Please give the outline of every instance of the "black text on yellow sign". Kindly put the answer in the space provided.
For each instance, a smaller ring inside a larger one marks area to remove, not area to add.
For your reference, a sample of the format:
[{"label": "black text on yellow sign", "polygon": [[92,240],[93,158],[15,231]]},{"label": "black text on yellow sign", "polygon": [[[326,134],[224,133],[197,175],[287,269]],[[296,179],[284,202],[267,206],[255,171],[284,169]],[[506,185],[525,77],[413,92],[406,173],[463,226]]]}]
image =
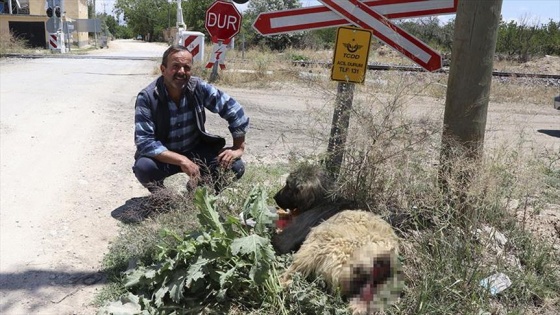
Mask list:
[{"label": "black text on yellow sign", "polygon": [[331,79],[337,81],[360,83],[364,83],[367,67],[367,62],[370,48],[372,35],[371,31],[352,27],[339,27],[337,33],[332,69],[331,74]]}]

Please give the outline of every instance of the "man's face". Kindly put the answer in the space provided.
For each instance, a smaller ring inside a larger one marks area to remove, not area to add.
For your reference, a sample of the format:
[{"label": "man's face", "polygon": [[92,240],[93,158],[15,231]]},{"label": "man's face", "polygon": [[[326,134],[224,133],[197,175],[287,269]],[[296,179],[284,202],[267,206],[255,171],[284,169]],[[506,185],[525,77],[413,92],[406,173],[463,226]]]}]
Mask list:
[{"label": "man's face", "polygon": [[175,91],[181,91],[190,78],[191,74],[192,60],[192,56],[189,52],[185,51],[179,51],[168,56],[167,65],[161,65],[160,67],[162,74],[164,78],[164,82],[167,88],[170,92]]}]

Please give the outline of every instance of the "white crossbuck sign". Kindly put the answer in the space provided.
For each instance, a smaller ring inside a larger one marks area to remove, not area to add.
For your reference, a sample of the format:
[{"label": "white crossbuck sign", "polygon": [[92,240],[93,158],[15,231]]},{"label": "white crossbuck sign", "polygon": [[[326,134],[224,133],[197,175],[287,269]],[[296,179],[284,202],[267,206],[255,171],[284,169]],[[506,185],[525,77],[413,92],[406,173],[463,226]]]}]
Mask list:
[{"label": "white crossbuck sign", "polygon": [[424,16],[456,13],[458,0],[396,0],[392,1],[382,0],[365,1],[355,0],[318,0],[325,6],[318,6],[271,12],[261,13],[254,22],[253,27],[263,35],[279,34],[305,30],[339,26],[351,24],[372,31],[373,35],[429,71],[435,71],[441,68],[442,63],[440,54],[390,21],[389,19],[398,18],[408,18]]}]

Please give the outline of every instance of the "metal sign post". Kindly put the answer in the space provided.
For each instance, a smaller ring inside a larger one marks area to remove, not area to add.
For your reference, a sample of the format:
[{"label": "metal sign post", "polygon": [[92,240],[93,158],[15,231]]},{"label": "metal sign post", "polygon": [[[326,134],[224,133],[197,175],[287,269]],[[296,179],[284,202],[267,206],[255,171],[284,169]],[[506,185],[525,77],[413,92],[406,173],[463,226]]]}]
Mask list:
[{"label": "metal sign post", "polygon": [[335,177],[338,175],[343,160],[348,129],[353,101],[353,96],[355,87],[355,83],[363,83],[365,80],[368,59],[372,35],[370,31],[351,27],[339,27],[337,34],[334,53],[331,77],[332,80],[339,81],[337,89],[337,94],[335,108],[332,119],[330,138],[328,144],[326,166],[331,175]]},{"label": "metal sign post", "polygon": [[212,72],[208,81],[213,82],[218,78],[218,67],[224,70],[225,66],[224,62],[225,58],[226,45],[231,43],[234,36],[238,34],[240,30],[242,20],[242,16],[233,3],[229,1],[217,0],[206,10],[205,27],[212,39],[212,42],[215,43],[210,61],[206,67],[208,68],[212,67]]},{"label": "metal sign post", "polygon": [[183,18],[183,14],[182,9],[181,0],[177,0],[177,17],[176,26],[179,32],[181,30],[186,30],[186,25]]},{"label": "metal sign post", "polygon": [[46,22],[46,28],[49,34],[48,39],[48,45],[52,52],[66,53],[66,42],[65,37],[67,36],[64,30],[63,24],[64,22],[64,0],[47,0],[47,6],[46,13],[49,18]]},{"label": "metal sign post", "polygon": [[210,59],[205,68],[212,68],[212,72],[209,79],[209,82],[215,82],[219,76],[218,73],[218,67],[223,70],[226,68],[225,63],[225,57],[228,47],[221,41],[217,42],[219,43],[214,44]]},{"label": "metal sign post", "polygon": [[330,136],[327,149],[327,156],[326,165],[327,169],[332,176],[336,178],[338,176],[343,159],[345,150],[345,146],[347,137],[350,118],[350,114],[352,107],[355,84],[347,82],[339,82],[337,88],[337,92],[335,109],[333,113]]}]

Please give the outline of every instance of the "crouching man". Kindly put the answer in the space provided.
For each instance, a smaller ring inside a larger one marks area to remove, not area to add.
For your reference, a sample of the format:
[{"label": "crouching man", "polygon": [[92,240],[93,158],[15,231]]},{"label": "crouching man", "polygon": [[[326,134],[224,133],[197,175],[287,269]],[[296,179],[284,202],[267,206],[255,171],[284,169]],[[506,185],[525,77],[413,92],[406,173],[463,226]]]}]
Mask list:
[{"label": "crouching man", "polygon": [[[135,142],[137,149],[133,171],[140,183],[152,193],[163,186],[164,179],[181,171],[189,176],[189,185],[192,189],[198,185],[212,183],[218,193],[223,187],[222,174],[232,171],[237,180],[244,174],[245,166],[241,159],[245,148],[245,135],[249,126],[249,119],[245,114],[241,105],[230,96],[197,77],[191,76],[193,57],[186,47],[173,45],[164,52],[160,68],[162,75],[137,94],[135,109]],[[233,138],[233,146],[225,147],[226,142],[224,138],[207,133],[205,129],[205,109],[218,114],[227,122]]]}]

